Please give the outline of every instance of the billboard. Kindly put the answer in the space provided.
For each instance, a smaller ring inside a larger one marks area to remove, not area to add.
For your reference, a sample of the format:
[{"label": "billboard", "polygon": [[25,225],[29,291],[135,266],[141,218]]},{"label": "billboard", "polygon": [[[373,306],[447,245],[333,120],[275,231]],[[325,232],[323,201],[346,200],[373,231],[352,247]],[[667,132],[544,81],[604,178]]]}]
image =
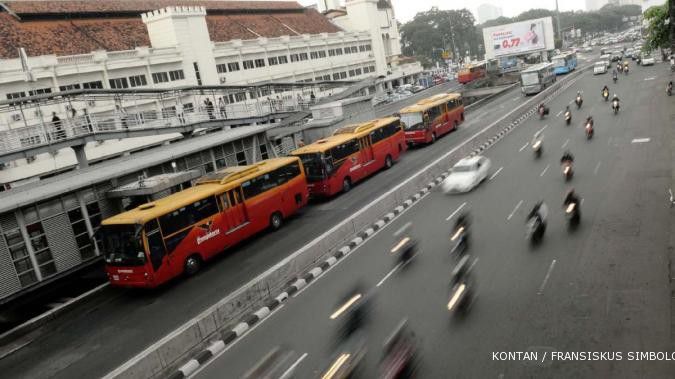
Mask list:
[{"label": "billboard", "polygon": [[551,17],[535,19],[482,29],[486,54],[486,59],[493,59],[498,57],[525,54],[539,51],[554,50],[554,43],[553,24]]}]

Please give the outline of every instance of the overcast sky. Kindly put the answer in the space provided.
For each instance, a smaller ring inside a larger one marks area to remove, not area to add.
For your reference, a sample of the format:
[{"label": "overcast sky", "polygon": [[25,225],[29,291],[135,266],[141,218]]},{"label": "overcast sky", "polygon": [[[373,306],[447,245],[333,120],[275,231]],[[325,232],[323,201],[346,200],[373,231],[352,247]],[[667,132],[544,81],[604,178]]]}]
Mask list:
[{"label": "overcast sky", "polygon": [[[474,0],[470,1],[464,0],[392,0],[397,19],[404,23],[412,19],[416,13],[429,10],[432,6],[436,6],[440,9],[455,9],[468,8],[476,16],[476,9],[478,5],[485,3],[490,3],[494,5],[501,6],[504,16],[509,17],[515,16],[527,10],[534,8],[542,8],[555,9],[555,0],[512,0],[506,1],[484,0]],[[558,0],[559,6],[561,11],[574,10],[585,10],[585,0]],[[317,3],[317,0],[296,0],[303,5],[309,5]]]}]

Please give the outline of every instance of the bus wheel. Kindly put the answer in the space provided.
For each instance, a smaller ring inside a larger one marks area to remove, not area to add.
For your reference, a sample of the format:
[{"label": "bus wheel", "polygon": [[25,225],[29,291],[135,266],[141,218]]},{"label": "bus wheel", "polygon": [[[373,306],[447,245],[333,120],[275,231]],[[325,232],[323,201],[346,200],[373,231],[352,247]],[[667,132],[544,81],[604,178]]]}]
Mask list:
[{"label": "bus wheel", "polygon": [[431,142],[431,144],[435,143],[436,139],[436,134],[434,133],[432,133],[431,140],[430,144]]},{"label": "bus wheel", "polygon": [[456,131],[458,128],[458,122],[456,121],[454,121],[454,129],[452,129]]},{"label": "bus wheel", "polygon": [[192,276],[194,275],[200,270],[201,266],[201,258],[198,254],[193,254],[186,259],[185,264],[185,272],[188,276]]},{"label": "bus wheel", "polygon": [[385,169],[388,169],[392,167],[393,165],[393,161],[390,155],[387,155],[385,159]]},{"label": "bus wheel", "polygon": [[273,231],[280,229],[283,223],[283,217],[280,212],[274,212],[270,217],[270,229]]},{"label": "bus wheel", "polygon": [[344,193],[346,193],[350,191],[351,187],[351,182],[350,178],[346,178],[343,180],[342,189]]}]

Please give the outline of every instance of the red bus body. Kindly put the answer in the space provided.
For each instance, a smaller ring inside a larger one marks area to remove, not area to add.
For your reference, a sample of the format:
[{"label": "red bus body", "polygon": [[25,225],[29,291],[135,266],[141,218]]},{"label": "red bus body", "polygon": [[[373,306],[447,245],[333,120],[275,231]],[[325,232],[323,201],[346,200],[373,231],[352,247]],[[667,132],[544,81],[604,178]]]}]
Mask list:
[{"label": "red bus body", "polygon": [[405,140],[408,145],[427,144],[432,143],[438,138],[457,129],[459,125],[464,121],[464,107],[460,93],[450,93],[448,94],[440,94],[424,99],[413,105],[402,109],[400,115],[405,131]]},{"label": "red bus body", "polygon": [[[198,257],[201,262],[206,261],[270,226],[272,214],[281,215],[282,219],[289,217],[307,204],[308,190],[302,166],[296,158],[279,158],[268,161],[294,160],[300,173],[281,184],[249,197],[247,193],[253,194],[251,185],[259,185],[256,179],[266,176],[263,168],[262,174],[254,172],[231,181],[220,183],[220,179],[227,176],[237,176],[236,169],[256,167],[256,165],[227,168],[199,180],[196,186],[105,220],[102,227],[112,230],[121,226],[136,226],[139,230],[137,247],[142,244],[146,257],[143,264],[126,265],[114,263],[114,255],[110,261],[106,255],[106,270],[112,286],[154,288],[184,273],[188,263],[188,258]],[[164,218],[190,206],[188,205],[173,211],[177,204],[195,204],[204,198],[202,207],[206,209],[211,201],[218,205],[214,213],[205,218],[199,217],[205,213],[199,209],[194,215],[186,214],[192,224],[174,233],[164,234],[172,223]],[[272,175],[274,171],[267,173],[268,177]],[[256,191],[264,189],[256,187]],[[143,224],[137,223],[143,219]]]},{"label": "red bus body", "polygon": [[375,120],[360,124],[346,126],[335,131],[333,135],[290,153],[301,158],[307,175],[310,197],[330,197],[342,191],[346,192],[356,183],[386,167],[399,159],[400,154],[406,150],[405,137],[398,118],[391,117]]},{"label": "red bus body", "polygon": [[466,84],[472,81],[485,77],[486,73],[486,63],[479,63],[481,64],[472,65],[463,69],[459,71],[457,81],[462,84]]}]

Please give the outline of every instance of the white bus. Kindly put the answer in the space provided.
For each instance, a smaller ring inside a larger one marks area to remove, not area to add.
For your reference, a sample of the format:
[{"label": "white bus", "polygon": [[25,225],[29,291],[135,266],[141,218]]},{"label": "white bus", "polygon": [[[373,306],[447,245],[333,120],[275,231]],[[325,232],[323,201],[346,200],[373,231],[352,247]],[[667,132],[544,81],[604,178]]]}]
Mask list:
[{"label": "white bus", "polygon": [[540,63],[521,71],[520,76],[521,90],[524,95],[534,94],[540,92],[556,80],[555,77],[554,66],[550,63]]}]

